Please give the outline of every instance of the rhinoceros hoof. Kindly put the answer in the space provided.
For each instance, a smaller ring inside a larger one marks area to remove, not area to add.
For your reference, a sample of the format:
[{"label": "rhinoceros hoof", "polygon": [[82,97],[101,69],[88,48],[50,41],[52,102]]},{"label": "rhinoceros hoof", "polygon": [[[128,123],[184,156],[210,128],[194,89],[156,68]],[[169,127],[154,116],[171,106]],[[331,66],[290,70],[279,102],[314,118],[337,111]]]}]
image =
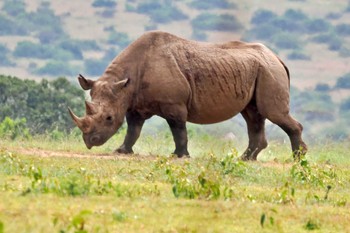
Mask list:
[{"label": "rhinoceros hoof", "polygon": [[129,149],[129,150],[125,148],[121,148],[123,147],[117,149],[116,148],[115,153],[122,154],[133,154],[134,153],[132,149]]}]

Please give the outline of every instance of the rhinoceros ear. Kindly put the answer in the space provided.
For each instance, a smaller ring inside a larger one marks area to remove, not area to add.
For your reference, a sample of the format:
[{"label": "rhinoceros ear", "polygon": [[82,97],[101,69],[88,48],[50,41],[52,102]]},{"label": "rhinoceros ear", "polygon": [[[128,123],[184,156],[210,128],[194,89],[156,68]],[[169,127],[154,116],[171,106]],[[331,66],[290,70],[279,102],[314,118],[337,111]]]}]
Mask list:
[{"label": "rhinoceros ear", "polygon": [[85,90],[90,90],[92,87],[95,81],[87,79],[83,76],[80,73],[78,79],[78,80],[80,84],[81,87]]},{"label": "rhinoceros ear", "polygon": [[112,90],[114,94],[116,94],[122,89],[128,85],[129,81],[129,79],[127,78],[123,80],[117,82],[112,85]]}]

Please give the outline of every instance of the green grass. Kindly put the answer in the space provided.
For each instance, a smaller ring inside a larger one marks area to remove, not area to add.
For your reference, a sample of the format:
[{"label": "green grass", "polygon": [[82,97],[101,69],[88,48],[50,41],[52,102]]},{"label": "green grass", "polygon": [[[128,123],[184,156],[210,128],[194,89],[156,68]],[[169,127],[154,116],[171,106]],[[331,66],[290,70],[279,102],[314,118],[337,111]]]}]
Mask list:
[{"label": "green grass", "polygon": [[190,147],[194,157],[190,159],[175,159],[169,155],[173,148],[172,138],[166,133],[154,136],[143,136],[134,149],[142,155],[126,156],[116,156],[109,154],[122,139],[122,135],[118,135],[104,146],[90,151],[84,148],[82,141],[73,137],[54,140],[44,137],[16,141],[2,140],[0,146],[0,232],[309,232],[349,232],[350,168],[349,143],[333,143],[311,146],[307,158],[297,163],[291,161],[289,145],[272,143],[259,158],[258,162],[243,162],[239,160],[236,146],[240,152],[245,148],[233,143],[207,136],[192,136]]}]

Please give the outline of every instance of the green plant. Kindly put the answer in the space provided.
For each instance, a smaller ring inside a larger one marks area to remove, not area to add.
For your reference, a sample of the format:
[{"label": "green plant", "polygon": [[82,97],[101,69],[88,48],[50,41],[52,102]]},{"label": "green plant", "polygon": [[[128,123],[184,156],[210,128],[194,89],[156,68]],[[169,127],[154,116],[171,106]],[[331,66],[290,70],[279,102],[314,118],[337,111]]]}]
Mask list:
[{"label": "green plant", "polygon": [[350,73],[346,73],[348,74],[345,74],[337,79],[335,86],[337,88],[350,89]]},{"label": "green plant", "polygon": [[89,75],[96,76],[100,75],[103,73],[107,66],[109,61],[102,60],[88,59],[84,61],[84,68],[85,72]]},{"label": "green plant", "polygon": [[276,18],[277,16],[274,12],[269,10],[264,9],[260,9],[256,11],[255,11],[252,17],[250,22],[255,25],[264,25]]},{"label": "green plant", "polygon": [[320,229],[320,225],[319,221],[317,221],[310,219],[305,225],[304,227],[305,229],[310,231],[312,230],[316,230]]},{"label": "green plant", "polygon": [[335,27],[335,31],[341,36],[350,36],[350,24],[348,24],[342,23],[344,24],[339,24]]},{"label": "green plant", "polygon": [[94,0],[92,4],[93,7],[104,7],[108,8],[115,7],[117,4],[116,0]]},{"label": "green plant", "polygon": [[73,67],[68,63],[61,61],[49,61],[43,66],[38,68],[33,72],[40,75],[50,75],[54,76],[65,75],[70,76],[76,74],[76,68]]},{"label": "green plant", "polygon": [[298,51],[293,51],[293,52],[288,54],[287,57],[288,59],[293,60],[311,60],[310,56],[309,56],[302,52]]},{"label": "green plant", "polygon": [[285,49],[299,49],[302,47],[302,43],[299,39],[295,34],[285,33],[278,33],[280,34],[276,34],[272,39],[274,43],[278,48]]},{"label": "green plant", "polygon": [[186,15],[179,9],[176,6],[172,1],[168,0],[163,0],[159,1],[153,0],[146,0],[148,1],[143,1],[138,4],[136,8],[136,12],[143,14],[148,14],[153,22],[162,23],[167,23],[172,21],[183,20],[188,18],[188,16]]},{"label": "green plant", "polygon": [[215,9],[215,8],[224,9],[230,9],[235,8],[237,7],[235,3],[232,3],[226,0],[192,0],[189,4],[191,7],[202,10]]},{"label": "green plant", "polygon": [[26,128],[26,119],[24,118],[14,120],[9,117],[5,117],[5,118],[0,124],[0,137],[5,138],[9,138],[13,140],[19,137],[26,138],[30,138],[30,134],[28,128]]},{"label": "green plant", "polygon": [[191,21],[192,27],[196,30],[207,30],[228,31],[237,31],[242,29],[243,27],[242,25],[237,18],[233,15],[228,14],[224,14],[218,15],[210,13],[202,13],[195,18]]}]

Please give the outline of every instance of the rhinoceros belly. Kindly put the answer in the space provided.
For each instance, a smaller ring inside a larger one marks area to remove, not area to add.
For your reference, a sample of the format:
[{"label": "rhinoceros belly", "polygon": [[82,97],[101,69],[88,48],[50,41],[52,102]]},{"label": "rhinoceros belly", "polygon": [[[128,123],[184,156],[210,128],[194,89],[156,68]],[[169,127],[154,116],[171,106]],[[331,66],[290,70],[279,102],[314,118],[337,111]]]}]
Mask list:
[{"label": "rhinoceros belly", "polygon": [[[253,95],[254,89],[254,85],[251,84],[247,86],[240,84],[236,84],[240,87],[233,85],[237,82],[232,81],[232,82],[225,85],[220,82],[213,82],[209,79],[202,85],[197,83],[196,87],[192,89],[193,94],[191,103],[188,110],[188,121],[193,123],[204,124],[208,124],[220,122],[231,118],[241,112],[247,105],[251,99]],[[230,77],[233,79],[235,77]]]}]

